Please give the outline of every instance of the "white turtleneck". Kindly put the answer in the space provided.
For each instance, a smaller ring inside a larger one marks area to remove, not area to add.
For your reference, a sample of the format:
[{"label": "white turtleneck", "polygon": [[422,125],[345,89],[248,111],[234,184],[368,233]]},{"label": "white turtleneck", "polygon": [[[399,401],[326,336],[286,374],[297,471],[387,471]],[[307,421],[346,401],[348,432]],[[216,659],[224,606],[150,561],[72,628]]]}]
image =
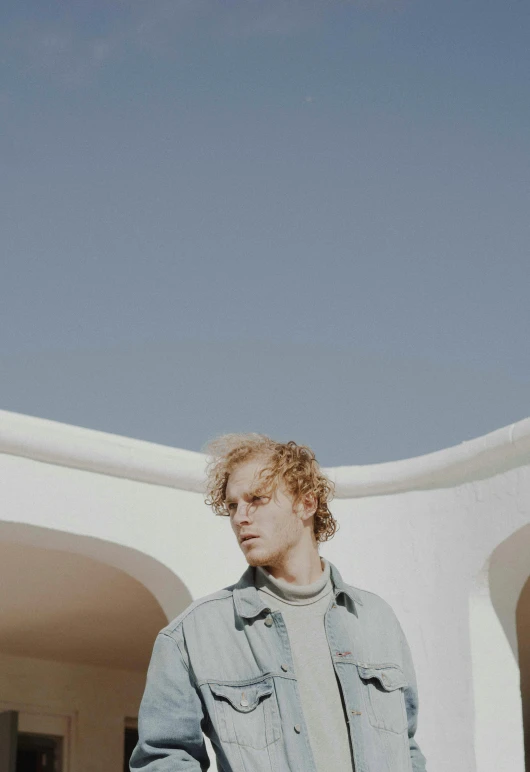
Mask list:
[{"label": "white turtleneck", "polygon": [[335,673],[324,626],[324,615],[333,596],[329,562],[322,558],[323,572],[321,577],[309,585],[295,585],[274,577],[262,567],[257,567],[255,574],[255,584],[261,597],[273,611],[281,611],[288,633],[295,671],[310,742],[318,772],[353,772],[354,768],[347,725],[338,682]]}]

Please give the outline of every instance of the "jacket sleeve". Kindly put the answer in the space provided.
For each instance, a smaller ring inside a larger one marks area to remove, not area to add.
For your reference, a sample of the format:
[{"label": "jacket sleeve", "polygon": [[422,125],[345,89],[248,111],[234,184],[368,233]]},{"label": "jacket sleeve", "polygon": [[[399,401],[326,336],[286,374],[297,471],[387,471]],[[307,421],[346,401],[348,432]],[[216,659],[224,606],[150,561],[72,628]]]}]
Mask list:
[{"label": "jacket sleeve", "polygon": [[139,739],[130,759],[130,772],[182,772],[202,772],[210,767],[202,730],[205,717],[202,702],[186,662],[175,639],[162,631],[156,638],[147,675],[147,681],[140,708],[138,721]]},{"label": "jacket sleeve", "polygon": [[426,772],[426,761],[425,757],[421,751],[415,737],[417,727],[419,702],[418,695],[416,677],[409,645],[398,621],[398,627],[403,655],[403,661],[404,673],[407,681],[407,685],[404,691],[405,702],[408,720],[408,731],[410,754],[413,772]]}]

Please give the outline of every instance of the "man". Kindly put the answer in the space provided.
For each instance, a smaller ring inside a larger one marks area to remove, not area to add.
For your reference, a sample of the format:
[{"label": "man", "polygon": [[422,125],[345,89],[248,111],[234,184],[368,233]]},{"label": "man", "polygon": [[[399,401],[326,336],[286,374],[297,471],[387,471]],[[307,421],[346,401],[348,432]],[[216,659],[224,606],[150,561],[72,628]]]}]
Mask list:
[{"label": "man", "polygon": [[278,443],[260,434],[222,436],[211,444],[207,502],[216,514],[227,515],[249,567],[236,584],[194,602],[157,636],[139,716],[139,741],[130,761],[131,772],[196,772],[210,768],[203,735],[210,737],[220,772],[424,772],[426,763],[415,739],[418,705],[416,682],[410,651],[398,621],[388,604],[375,594],[344,584],[336,567],[318,555],[319,544],[332,537],[338,527],[328,507],[333,487],[320,469],[310,448],[292,442]]}]

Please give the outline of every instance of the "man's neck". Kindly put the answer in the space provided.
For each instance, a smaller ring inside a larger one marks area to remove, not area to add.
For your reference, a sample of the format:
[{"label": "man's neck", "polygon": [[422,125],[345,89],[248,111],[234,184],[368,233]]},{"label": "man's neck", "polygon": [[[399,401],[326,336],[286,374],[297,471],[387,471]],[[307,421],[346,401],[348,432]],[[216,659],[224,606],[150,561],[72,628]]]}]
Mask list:
[{"label": "man's neck", "polygon": [[298,556],[290,556],[279,565],[264,566],[263,568],[276,579],[281,579],[290,584],[299,585],[308,585],[313,583],[321,577],[323,570],[323,565],[317,550]]}]

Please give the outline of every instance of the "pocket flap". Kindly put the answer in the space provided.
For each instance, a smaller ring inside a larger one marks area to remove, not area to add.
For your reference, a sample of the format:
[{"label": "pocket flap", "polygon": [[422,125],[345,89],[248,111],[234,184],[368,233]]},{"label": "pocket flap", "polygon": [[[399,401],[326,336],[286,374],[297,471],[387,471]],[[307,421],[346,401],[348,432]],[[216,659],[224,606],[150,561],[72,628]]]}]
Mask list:
[{"label": "pocket flap", "polygon": [[238,712],[248,712],[254,710],[257,706],[261,698],[272,694],[273,690],[273,685],[272,680],[268,680],[248,685],[234,685],[215,683],[209,683],[211,691],[217,696],[226,699]]},{"label": "pocket flap", "polygon": [[359,674],[364,680],[372,679],[376,679],[384,691],[392,691],[406,686],[407,684],[403,671],[399,666],[386,664],[382,665],[372,665],[362,666],[358,665]]}]

